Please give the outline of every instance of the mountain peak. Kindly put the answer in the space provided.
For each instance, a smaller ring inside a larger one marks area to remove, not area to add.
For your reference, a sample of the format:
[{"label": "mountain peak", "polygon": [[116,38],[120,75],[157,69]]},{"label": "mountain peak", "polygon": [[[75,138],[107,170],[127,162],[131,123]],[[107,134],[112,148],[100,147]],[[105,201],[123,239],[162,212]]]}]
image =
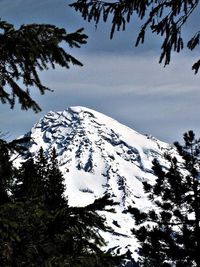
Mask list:
[{"label": "mountain peak", "polygon": [[[29,149],[33,156],[39,149],[42,146],[47,155],[54,146],[58,154],[60,167],[66,177],[67,191],[70,205],[83,205],[91,203],[96,197],[100,196],[106,192],[110,192],[116,199],[126,207],[136,201],[132,198],[127,195],[135,195],[139,198],[143,191],[141,181],[147,179],[154,179],[151,168],[153,159],[158,158],[160,162],[164,160],[163,153],[172,148],[169,145],[149,136],[142,135],[126,126],[103,114],[84,107],[76,106],[78,107],[70,107],[63,111],[55,112],[51,111],[36,123],[29,134],[32,141],[28,144]],[[81,198],[74,198],[74,194],[79,194]],[[85,177],[80,184],[80,176]]]},{"label": "mountain peak", "polygon": [[121,254],[129,248],[133,253],[137,245],[131,234],[130,230],[134,225],[132,218],[126,211],[129,205],[135,206],[142,209],[146,208],[151,205],[147,199],[143,191],[143,181],[148,181],[153,183],[155,179],[152,169],[152,161],[155,157],[163,165],[167,165],[163,154],[166,152],[174,153],[174,149],[169,145],[149,136],[142,135],[126,126],[107,116],[88,108],[78,106],[76,107],[70,107],[63,111],[53,112],[51,111],[46,115],[31,129],[30,133],[31,141],[28,145],[30,153],[34,156],[41,146],[42,146],[47,155],[54,146],[58,155],[58,160],[60,168],[64,176],[67,189],[66,192],[70,205],[75,206],[83,206],[91,203],[97,198],[107,193],[119,204],[116,208],[116,214],[105,214],[109,225],[113,227],[117,234],[114,236],[106,235],[105,238],[108,242],[108,248],[114,247],[119,248]]}]

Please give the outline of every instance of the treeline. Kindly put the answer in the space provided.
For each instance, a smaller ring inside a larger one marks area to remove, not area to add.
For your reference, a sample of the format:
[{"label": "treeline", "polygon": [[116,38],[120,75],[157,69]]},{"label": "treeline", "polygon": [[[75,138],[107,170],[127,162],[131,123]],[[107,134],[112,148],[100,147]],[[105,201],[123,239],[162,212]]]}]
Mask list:
[{"label": "treeline", "polygon": [[166,153],[165,157],[169,164],[168,170],[165,166],[161,166],[157,159],[153,160],[153,171],[156,176],[156,180],[154,184],[143,182],[144,189],[149,199],[153,204],[153,208],[147,212],[140,211],[135,207],[130,207],[129,210],[132,213],[136,223],[133,233],[140,243],[139,256],[139,266],[148,267],[200,267],[200,139],[196,139],[193,130],[184,134],[184,144],[175,143],[179,156],[175,157]]},{"label": "treeline", "polygon": [[[69,207],[67,199],[64,195],[65,189],[63,177],[58,167],[57,156],[54,148],[47,157],[41,147],[34,161],[31,157],[24,161],[18,169],[14,168],[10,156],[11,147],[1,139],[0,147],[0,266],[16,267],[20,266],[40,266],[49,267],[53,266],[88,267],[113,267],[119,266],[123,256],[117,257],[100,249],[105,243],[99,231],[113,231],[105,223],[105,219],[98,214],[98,210],[114,211],[113,207],[115,203],[106,195],[89,206],[83,207]],[[152,203],[152,209],[146,212],[139,210],[134,205],[127,210],[132,214],[135,221],[135,225],[132,231],[140,245],[138,252],[140,261],[136,264],[130,255],[126,254],[130,261],[127,266],[160,267],[200,267],[200,139],[196,139],[192,130],[184,134],[184,146],[176,142],[177,156],[165,154],[165,158],[169,163],[169,167],[161,166],[157,158],[153,162],[153,170],[156,177],[155,183],[143,183],[145,192]]]},{"label": "treeline", "polygon": [[118,265],[120,258],[112,256],[108,253],[104,252],[101,248],[105,243],[99,232],[100,230],[105,231],[113,231],[105,225],[105,219],[98,214],[97,211],[107,209],[111,211],[114,204],[107,196],[97,200],[92,204],[83,208],[73,207],[69,207],[67,199],[64,195],[65,189],[63,176],[58,167],[57,156],[54,148],[47,158],[41,148],[34,161],[31,157],[24,161],[18,169],[14,168],[10,156],[10,150],[8,144],[2,140],[0,142],[0,266],[18,266],[22,267],[33,266],[43,266],[47,267],[56,266],[86,267],[90,266],[101,267],[109,267]]}]

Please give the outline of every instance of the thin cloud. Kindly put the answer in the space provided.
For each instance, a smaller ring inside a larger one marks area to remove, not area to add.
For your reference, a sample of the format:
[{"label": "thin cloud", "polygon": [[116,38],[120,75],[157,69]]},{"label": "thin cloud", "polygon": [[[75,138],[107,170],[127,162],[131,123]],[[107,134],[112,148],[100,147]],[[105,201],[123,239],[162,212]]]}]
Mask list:
[{"label": "thin cloud", "polygon": [[[59,69],[42,74],[44,83],[55,90],[53,93],[47,92],[44,97],[34,90],[33,96],[43,109],[42,113],[36,115],[32,112],[21,112],[18,107],[15,111],[8,110],[8,107],[3,107],[1,114],[1,125],[4,125],[3,132],[9,131],[16,136],[26,132],[42,116],[50,110],[62,110],[70,106],[85,106],[104,113],[141,132],[151,134],[163,140],[171,142],[176,139],[175,134],[180,132],[180,129],[186,131],[192,127],[200,133],[199,118],[200,95],[199,84],[199,77],[190,72],[188,65],[192,59],[186,58],[178,58],[175,63],[164,69],[158,64],[154,55],[150,55],[144,58],[141,56],[131,57],[127,55],[96,55],[85,55],[82,61],[86,63],[83,68],[73,68],[69,70]],[[7,118],[14,115],[14,121],[8,121]]]}]

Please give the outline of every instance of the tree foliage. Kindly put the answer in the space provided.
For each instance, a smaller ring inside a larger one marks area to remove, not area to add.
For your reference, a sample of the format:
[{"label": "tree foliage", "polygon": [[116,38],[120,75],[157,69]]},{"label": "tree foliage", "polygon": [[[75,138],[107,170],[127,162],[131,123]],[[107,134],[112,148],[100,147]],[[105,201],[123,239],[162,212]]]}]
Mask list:
[{"label": "tree foliage", "polygon": [[56,64],[62,67],[69,68],[71,64],[82,66],[82,63],[68,52],[66,46],[69,48],[77,48],[86,43],[87,36],[83,33],[83,29],[80,29],[72,33],[67,33],[65,29],[56,27],[57,26],[46,24],[34,24],[22,25],[19,29],[15,29],[13,25],[8,23],[5,21],[0,21],[0,99],[2,103],[8,103],[13,109],[16,99],[20,102],[21,108],[26,110],[31,108],[36,112],[41,110],[38,104],[34,101],[30,95],[30,88],[34,87],[38,88],[41,94],[44,94],[46,90],[50,90],[40,82],[39,71],[47,70],[50,67],[55,68]]},{"label": "tree foliage", "polygon": [[4,140],[0,140],[0,205],[5,203],[9,201],[9,197],[8,193],[9,193],[13,178],[13,168],[12,163],[10,160],[9,150],[8,150],[6,142]]},{"label": "tree foliage", "polygon": [[148,212],[141,212],[136,208],[129,208],[130,212],[132,213],[139,228],[132,231],[139,241],[141,246],[141,259],[140,257],[141,266],[147,266],[156,267],[160,266],[173,267],[189,267],[200,266],[200,182],[199,178],[200,164],[200,140],[196,140],[194,132],[190,131],[184,134],[184,139],[185,143],[182,147],[179,143],[175,143],[179,153],[183,157],[183,162],[179,162],[175,157],[166,156],[170,163],[170,167],[168,171],[164,170],[157,160],[154,160],[153,165],[154,172],[157,177],[155,185],[151,185],[146,182],[144,184],[144,188],[149,198],[154,203],[154,208]]},{"label": "tree foliage", "polygon": [[[99,215],[97,211],[114,211],[111,207],[115,204],[107,195],[97,200],[93,203],[85,207],[69,207],[67,199],[64,196],[65,189],[63,176],[58,167],[57,156],[54,148],[48,158],[41,147],[35,160],[31,157],[24,161],[19,169],[14,169],[10,157],[10,152],[4,140],[0,145],[0,165],[0,193],[4,193],[0,203],[0,266],[17,267],[35,266],[48,267],[65,266],[82,267],[86,266],[97,267],[112,267],[118,265],[121,259],[120,257],[115,257],[101,249],[105,242],[99,231],[113,231],[106,224],[105,218]],[[7,185],[9,182],[9,187],[1,185]],[[4,165],[6,160],[8,164]]]},{"label": "tree foliage", "polygon": [[[94,21],[96,25],[98,24],[101,18],[102,18],[104,22],[111,21],[111,25],[110,38],[112,38],[116,30],[125,30],[126,24],[130,22],[132,16],[137,16],[140,20],[144,20],[144,23],[140,30],[139,34],[136,41],[136,46],[144,42],[145,37],[145,33],[149,30],[154,33],[163,37],[163,42],[161,48],[161,53],[159,63],[164,62],[164,66],[170,63],[172,51],[179,52],[183,49],[186,43],[188,49],[193,50],[199,45],[200,34],[199,31],[195,32],[189,40],[185,40],[183,36],[183,29],[194,11],[199,7],[199,0],[166,0],[162,1],[158,0],[150,0],[146,1],[132,0],[129,1],[125,0],[112,1],[86,0],[77,0],[69,6],[73,7],[77,11],[79,11],[84,19],[90,21]],[[196,74],[198,72],[200,65],[200,59],[193,64],[192,68]]]},{"label": "tree foliage", "polygon": [[50,161],[48,165],[47,180],[45,184],[46,186],[46,196],[48,205],[50,209],[62,208],[66,203],[66,198],[64,195],[65,189],[64,178],[60,170],[58,165],[57,156],[55,148],[53,148],[50,154]]}]

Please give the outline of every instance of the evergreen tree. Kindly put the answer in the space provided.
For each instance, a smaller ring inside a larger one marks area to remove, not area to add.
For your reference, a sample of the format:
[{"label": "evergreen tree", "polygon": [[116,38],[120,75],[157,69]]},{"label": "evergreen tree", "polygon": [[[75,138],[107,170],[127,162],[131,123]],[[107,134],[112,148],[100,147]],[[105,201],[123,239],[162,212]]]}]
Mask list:
[{"label": "evergreen tree", "polygon": [[53,148],[51,152],[49,160],[50,162],[48,166],[48,171],[46,185],[47,204],[50,209],[57,209],[62,207],[67,204],[66,198],[64,197],[65,187],[64,182],[64,178],[58,166],[57,156],[55,148]]},{"label": "evergreen tree", "polygon": [[65,247],[67,254],[71,256],[69,263],[70,266],[77,267],[85,267],[89,266],[94,267],[113,267],[118,265],[123,257],[112,256],[109,252],[102,251],[101,247],[106,244],[101,235],[101,231],[112,232],[112,229],[106,225],[106,219],[97,212],[100,211],[114,212],[113,206],[115,203],[110,199],[109,195],[105,195],[105,196],[101,198],[96,200],[91,204],[85,207],[69,207],[62,211],[63,220],[62,221],[66,223],[67,226],[63,236],[58,237],[65,241],[64,249]]},{"label": "evergreen tree", "polygon": [[9,195],[11,192],[11,187],[13,180],[13,167],[12,162],[10,159],[10,155],[9,146],[6,141],[0,138],[0,266],[7,266],[7,263],[9,263],[12,256],[12,240],[17,239],[18,237],[16,231],[17,227],[17,223],[13,217],[14,209],[12,208],[17,208],[11,203],[12,199]]},{"label": "evergreen tree", "polygon": [[[114,203],[106,196],[85,207],[69,207],[64,196],[65,187],[63,183],[63,177],[58,167],[55,148],[52,151],[49,158],[46,157],[42,148],[41,148],[36,156],[35,163],[32,157],[23,162],[19,170],[16,170],[16,180],[13,189],[13,203],[8,206],[4,205],[0,213],[0,233],[1,238],[0,243],[0,266],[12,266],[21,267],[30,266],[59,267],[63,266],[80,267],[88,266],[95,267],[114,267],[120,262],[121,258],[112,256],[110,253],[104,252],[101,248],[105,243],[99,231],[112,231],[106,224],[105,218],[98,214],[98,211],[106,210],[112,212]],[[1,233],[5,227],[10,232],[4,231],[2,237]]]},{"label": "evergreen tree", "polygon": [[37,197],[38,195],[38,189],[37,172],[36,167],[32,158],[31,158],[26,161],[22,163],[20,168],[16,171],[16,180],[13,186],[13,190],[14,196],[17,201],[25,201],[33,199]]},{"label": "evergreen tree", "polygon": [[45,188],[47,180],[48,168],[47,160],[44,154],[43,148],[41,147],[37,155],[36,154],[36,158],[35,163],[33,158],[31,157],[20,165],[22,166],[17,170],[16,175],[16,181],[13,187],[14,196],[18,201],[24,199],[24,201],[28,200],[32,200],[37,198],[41,201],[45,201]]},{"label": "evergreen tree", "polygon": [[6,143],[4,140],[0,139],[0,205],[5,203],[9,201],[9,192],[11,189],[12,182],[13,178],[13,168],[12,163],[10,159],[10,152]]},{"label": "evergreen tree", "polygon": [[[150,30],[151,32],[161,36],[163,38],[163,42],[161,46],[161,53],[159,63],[164,62],[164,65],[170,64],[172,51],[179,53],[184,47],[185,42],[189,50],[195,49],[199,44],[200,34],[198,30],[194,32],[192,36],[187,41],[187,36],[182,33],[184,27],[188,22],[194,11],[199,8],[199,0],[193,0],[189,1],[185,0],[162,0],[164,1],[150,0],[146,1],[130,0],[105,1],[99,0],[76,0],[70,6],[81,13],[82,17],[89,22],[94,21],[96,26],[100,22],[101,18],[105,22],[111,23],[110,38],[113,38],[114,31],[125,30],[126,24],[130,22],[132,17],[137,17],[144,22],[136,41],[136,46],[144,42],[146,32]],[[197,73],[200,66],[200,60],[198,60],[193,64],[192,69]]]},{"label": "evergreen tree", "polygon": [[36,155],[35,164],[37,171],[38,179],[39,177],[42,183],[43,183],[43,187],[44,187],[47,180],[48,172],[48,161],[46,156],[45,155],[44,151],[42,147],[41,146],[37,154]]},{"label": "evergreen tree", "polygon": [[200,153],[200,140],[195,139],[194,133],[190,131],[184,134],[184,139],[185,143],[183,147],[179,143],[175,143],[179,153],[183,160],[179,162],[176,158],[171,158],[168,154],[166,157],[170,163],[170,167],[168,171],[164,170],[157,160],[154,160],[153,165],[154,172],[157,177],[155,185],[151,185],[146,182],[144,184],[144,188],[149,198],[153,203],[155,208],[151,210],[147,213],[141,212],[136,208],[129,208],[129,210],[134,216],[137,225],[140,225],[139,229],[134,229],[133,232],[138,239],[141,245],[140,254],[141,252],[140,262],[141,266],[162,267],[160,266],[172,267],[191,267],[195,266],[200,267],[200,205],[200,182],[199,177],[200,163],[199,159]]}]

